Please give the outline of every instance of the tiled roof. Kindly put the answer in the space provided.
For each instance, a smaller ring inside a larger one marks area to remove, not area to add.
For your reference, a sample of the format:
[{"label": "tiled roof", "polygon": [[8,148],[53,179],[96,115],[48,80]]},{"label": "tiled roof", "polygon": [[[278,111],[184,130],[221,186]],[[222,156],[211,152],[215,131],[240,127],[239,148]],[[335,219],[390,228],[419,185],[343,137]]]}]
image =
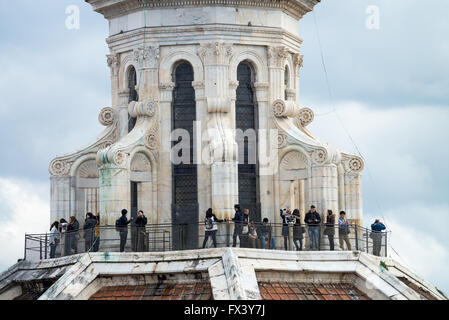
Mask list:
[{"label": "tiled roof", "polygon": [[166,283],[135,286],[120,286],[104,287],[92,296],[89,300],[211,300],[213,299],[211,287],[209,282],[198,282],[196,283],[186,283],[170,284]]},{"label": "tiled roof", "polygon": [[352,284],[342,283],[338,284],[322,283],[317,284],[309,283],[295,283],[263,282],[259,282],[259,288],[263,300],[371,300],[367,296],[357,289]]}]

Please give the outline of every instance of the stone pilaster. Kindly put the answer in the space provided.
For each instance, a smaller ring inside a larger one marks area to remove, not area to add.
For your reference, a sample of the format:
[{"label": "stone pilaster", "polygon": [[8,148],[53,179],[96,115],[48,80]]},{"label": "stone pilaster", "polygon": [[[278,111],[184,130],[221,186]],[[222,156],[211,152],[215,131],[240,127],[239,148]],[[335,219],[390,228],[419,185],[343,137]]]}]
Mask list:
[{"label": "stone pilaster", "polygon": [[232,44],[217,43],[211,43],[201,44],[198,52],[203,62],[205,71],[205,97],[207,97],[207,109],[208,113],[207,122],[207,134],[209,142],[211,169],[211,193],[212,207],[218,217],[225,218],[231,218],[234,212],[233,205],[238,202],[238,173],[237,150],[234,135],[234,121],[231,117],[231,99],[229,81],[229,64],[232,53]]}]

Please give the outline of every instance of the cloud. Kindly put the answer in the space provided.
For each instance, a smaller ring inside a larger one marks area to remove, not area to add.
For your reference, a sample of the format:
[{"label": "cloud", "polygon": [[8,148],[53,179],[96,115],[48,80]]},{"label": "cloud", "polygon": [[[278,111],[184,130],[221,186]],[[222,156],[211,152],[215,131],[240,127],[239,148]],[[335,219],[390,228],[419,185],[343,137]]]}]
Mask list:
[{"label": "cloud", "polygon": [[[370,0],[340,1],[323,1],[315,7],[314,13],[316,17],[331,86],[336,100],[359,100],[385,107],[397,107],[428,104],[437,105],[446,104],[449,99],[449,66],[446,62],[449,55],[449,42],[446,37],[449,32],[449,22],[446,18],[449,7],[449,1],[431,0],[425,2],[429,9],[428,14],[422,15],[421,0]],[[301,77],[301,89],[303,95],[319,101],[328,101],[327,90],[321,60],[321,56],[313,14],[309,14],[304,17],[300,24],[300,35],[304,40],[302,50],[305,57]],[[368,30],[365,25],[367,17],[366,8],[371,5],[378,5],[380,14],[380,30]]]},{"label": "cloud", "polygon": [[3,270],[13,265],[19,259],[23,258],[24,248],[24,239],[25,233],[36,234],[44,233],[49,227],[49,218],[50,214],[49,199],[49,184],[16,179],[8,179],[0,178],[0,206],[2,210],[1,218],[3,222],[0,237],[1,250],[0,259],[0,270]]},{"label": "cloud", "polygon": [[[445,293],[449,293],[449,279],[446,275],[449,262],[449,255],[446,238],[438,239],[431,233],[417,225],[410,223],[404,220],[389,219],[389,227],[393,232],[391,238],[391,245],[399,255],[396,259],[417,274],[434,285]],[[419,212],[409,211],[410,215],[419,214]]]}]

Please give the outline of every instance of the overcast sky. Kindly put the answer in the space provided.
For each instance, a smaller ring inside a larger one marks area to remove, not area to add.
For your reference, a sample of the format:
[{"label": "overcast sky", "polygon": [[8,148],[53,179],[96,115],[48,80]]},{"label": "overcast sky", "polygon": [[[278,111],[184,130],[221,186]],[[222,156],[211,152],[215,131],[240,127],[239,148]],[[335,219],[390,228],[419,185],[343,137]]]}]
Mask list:
[{"label": "overcast sky", "polygon": [[[303,40],[304,67],[301,76],[301,106],[311,107],[317,116],[309,129],[322,139],[347,151],[357,153],[356,144],[366,162],[363,180],[365,225],[369,225],[375,217],[382,218],[393,233],[392,244],[402,262],[445,292],[449,293],[449,278],[445,267],[449,265],[449,242],[445,236],[445,225],[449,217],[449,149],[447,143],[449,128],[449,0],[427,0],[424,11],[420,0],[323,0],[315,9],[316,27],[313,14],[306,15],[299,28]],[[48,163],[56,156],[77,149],[95,138],[103,130],[97,120],[99,111],[110,104],[110,78],[105,56],[108,52],[105,40],[108,30],[107,22],[81,0],[0,0],[0,148],[2,152],[0,163],[0,215],[2,220],[0,270],[6,269],[23,255],[23,233],[44,232],[49,224],[49,184]],[[67,5],[77,5],[81,11],[80,30],[68,30],[65,26]],[[379,7],[380,29],[366,28],[367,7],[372,5]],[[329,82],[328,88],[322,63],[318,32],[320,36]]]}]

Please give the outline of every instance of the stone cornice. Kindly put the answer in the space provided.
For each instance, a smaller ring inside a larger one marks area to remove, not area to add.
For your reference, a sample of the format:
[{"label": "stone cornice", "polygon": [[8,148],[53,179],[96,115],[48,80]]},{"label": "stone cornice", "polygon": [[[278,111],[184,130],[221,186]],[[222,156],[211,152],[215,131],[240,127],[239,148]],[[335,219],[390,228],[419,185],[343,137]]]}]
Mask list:
[{"label": "stone cornice", "polygon": [[281,10],[294,17],[299,20],[307,13],[311,11],[315,5],[322,0],[181,0],[106,0],[84,0],[88,3],[91,4],[94,10],[99,13],[103,14],[106,19],[108,19],[141,9],[145,8],[149,9],[156,8],[169,8],[211,6],[234,7],[248,7],[272,9],[276,9]]}]

